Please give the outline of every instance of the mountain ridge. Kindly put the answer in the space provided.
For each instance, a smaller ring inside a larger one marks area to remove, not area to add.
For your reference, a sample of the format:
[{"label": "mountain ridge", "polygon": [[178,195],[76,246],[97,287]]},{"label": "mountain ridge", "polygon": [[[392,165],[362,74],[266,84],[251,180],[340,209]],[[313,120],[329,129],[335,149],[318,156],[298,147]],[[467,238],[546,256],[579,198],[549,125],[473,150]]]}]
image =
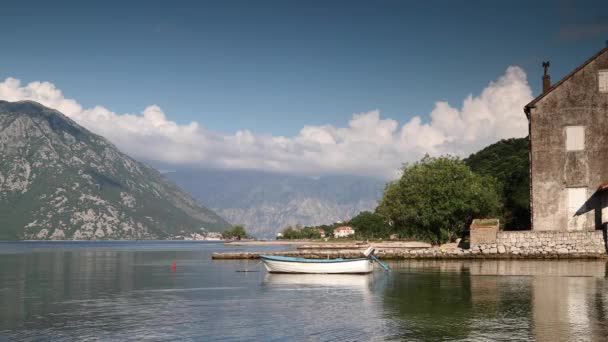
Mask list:
[{"label": "mountain ridge", "polygon": [[0,101],[0,200],[0,238],[7,239],[133,239],[166,238],[182,233],[200,232],[201,228],[218,231],[226,229],[229,225],[225,220],[212,211],[199,205],[191,196],[184,192],[154,169],[129,157],[104,138],[91,132],[61,113],[32,101],[22,101],[14,102]]},{"label": "mountain ridge", "polygon": [[234,224],[244,224],[248,232],[258,237],[271,237],[287,226],[328,224],[349,219],[362,211],[374,209],[381,196],[385,182],[373,178],[358,176],[326,176],[317,178],[260,171],[240,170],[207,170],[184,170],[165,173],[166,176],[191,193],[205,204]]}]

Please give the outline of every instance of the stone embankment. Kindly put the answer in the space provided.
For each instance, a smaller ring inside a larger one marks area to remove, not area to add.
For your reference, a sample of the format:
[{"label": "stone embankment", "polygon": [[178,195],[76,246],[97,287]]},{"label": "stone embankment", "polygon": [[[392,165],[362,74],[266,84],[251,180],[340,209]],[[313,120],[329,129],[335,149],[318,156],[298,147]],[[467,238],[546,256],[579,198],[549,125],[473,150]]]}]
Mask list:
[{"label": "stone embankment", "polygon": [[[453,244],[431,247],[429,246],[392,243],[380,243],[374,244],[377,256],[382,259],[459,259],[478,258],[483,259],[516,258],[587,258],[591,259],[608,258],[603,231],[558,232],[552,231],[497,231],[494,237],[488,240],[472,239],[479,243],[473,245],[469,248],[463,248]],[[314,259],[337,258],[355,258],[362,257],[362,251],[370,245],[364,244],[329,244],[322,247],[318,245],[299,246],[297,250],[267,253],[245,252],[236,252],[216,253],[212,254],[212,259],[258,259],[260,254],[301,257]]]},{"label": "stone embankment", "polygon": [[606,243],[603,231],[598,230],[596,231],[578,231],[574,232],[552,231],[502,231],[497,233],[495,242],[489,241],[475,245],[470,248],[471,253],[486,255],[534,256],[555,256],[559,257],[566,256],[570,256],[574,257],[595,255],[602,256],[606,256]]}]

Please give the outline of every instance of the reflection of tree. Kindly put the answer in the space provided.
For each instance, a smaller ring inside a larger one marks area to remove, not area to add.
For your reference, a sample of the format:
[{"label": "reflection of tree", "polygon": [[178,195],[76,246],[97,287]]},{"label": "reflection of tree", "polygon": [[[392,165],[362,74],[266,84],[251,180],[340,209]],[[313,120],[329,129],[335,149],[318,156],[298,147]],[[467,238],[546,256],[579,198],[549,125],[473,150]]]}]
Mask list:
[{"label": "reflection of tree", "polygon": [[469,335],[473,309],[471,298],[471,284],[469,275],[458,274],[422,272],[409,274],[394,274],[391,282],[387,285],[384,298],[386,307],[395,314],[400,321],[402,329],[399,333],[400,337],[405,339],[423,336],[425,340],[436,341],[450,339],[464,338]]}]

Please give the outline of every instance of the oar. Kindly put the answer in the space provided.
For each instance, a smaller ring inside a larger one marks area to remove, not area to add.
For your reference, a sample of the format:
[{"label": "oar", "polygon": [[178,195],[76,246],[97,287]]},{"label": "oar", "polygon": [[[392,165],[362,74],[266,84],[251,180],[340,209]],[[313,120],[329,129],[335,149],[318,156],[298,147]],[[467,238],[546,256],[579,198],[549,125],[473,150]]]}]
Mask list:
[{"label": "oar", "polygon": [[385,271],[389,271],[390,269],[390,267],[386,264],[385,264],[378,259],[375,255],[371,254],[368,256],[374,261],[380,265]]}]

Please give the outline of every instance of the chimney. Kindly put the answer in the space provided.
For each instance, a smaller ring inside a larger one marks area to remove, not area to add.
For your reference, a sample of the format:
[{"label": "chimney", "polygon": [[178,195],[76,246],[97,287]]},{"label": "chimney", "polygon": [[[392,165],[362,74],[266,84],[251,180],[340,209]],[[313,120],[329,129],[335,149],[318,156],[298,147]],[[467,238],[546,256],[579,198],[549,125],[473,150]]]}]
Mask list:
[{"label": "chimney", "polygon": [[546,61],[542,63],[542,65],[544,69],[544,74],[542,78],[543,86],[543,94],[547,92],[550,88],[551,87],[551,83],[549,74],[548,70],[550,66],[550,62],[548,61]]}]

